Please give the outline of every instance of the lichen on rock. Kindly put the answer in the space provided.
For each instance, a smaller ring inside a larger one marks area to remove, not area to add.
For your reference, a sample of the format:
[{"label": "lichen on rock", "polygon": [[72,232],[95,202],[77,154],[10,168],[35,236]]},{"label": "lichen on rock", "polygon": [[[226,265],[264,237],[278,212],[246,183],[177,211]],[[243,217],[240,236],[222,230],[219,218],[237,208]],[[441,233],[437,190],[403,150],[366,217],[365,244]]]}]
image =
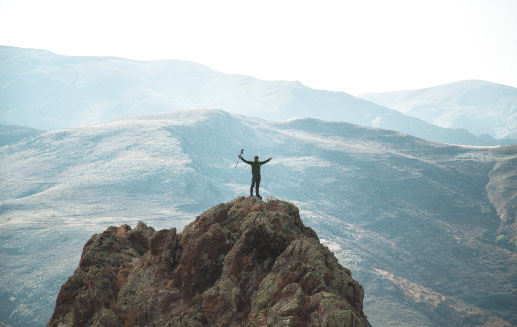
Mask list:
[{"label": "lichen on rock", "polygon": [[233,201],[215,206],[199,216],[178,235],[175,228],[157,231],[140,222],[133,231],[129,226],[111,227],[103,233],[94,235],[85,245],[78,269],[62,287],[57,299],[54,313],[48,326],[219,326],[223,327],[244,326],[318,326],[332,327],[343,326],[366,327],[370,326],[363,311],[363,289],[351,276],[350,271],[340,265],[330,250],[321,244],[315,232],[302,224],[297,207],[292,204],[277,200],[260,202],[252,198],[239,197]]}]

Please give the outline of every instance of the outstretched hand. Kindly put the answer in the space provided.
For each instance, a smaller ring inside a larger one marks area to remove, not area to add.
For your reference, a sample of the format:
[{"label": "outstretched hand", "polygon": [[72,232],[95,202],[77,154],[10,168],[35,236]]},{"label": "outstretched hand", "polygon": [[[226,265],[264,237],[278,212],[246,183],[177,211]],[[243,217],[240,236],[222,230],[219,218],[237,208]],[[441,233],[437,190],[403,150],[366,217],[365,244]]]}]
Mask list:
[{"label": "outstretched hand", "polygon": [[271,157],[270,156],[268,160],[271,160],[273,158]]}]

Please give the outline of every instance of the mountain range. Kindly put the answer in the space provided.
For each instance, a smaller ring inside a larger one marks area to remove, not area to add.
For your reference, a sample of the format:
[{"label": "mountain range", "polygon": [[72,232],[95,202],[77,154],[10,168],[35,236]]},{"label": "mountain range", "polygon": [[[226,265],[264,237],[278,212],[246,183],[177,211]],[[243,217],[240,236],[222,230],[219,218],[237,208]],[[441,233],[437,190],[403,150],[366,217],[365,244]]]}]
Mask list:
[{"label": "mountain range", "polygon": [[517,261],[515,228],[517,200],[515,196],[517,169],[517,146],[473,147],[439,144],[394,131],[307,118],[277,122],[215,110],[181,110],[177,112],[154,114],[47,132],[21,133],[19,127],[3,126],[0,153],[0,262],[0,323],[16,326],[42,326],[49,320],[60,287],[75,270],[83,245],[93,233],[100,233],[111,225],[146,223],[156,228],[183,228],[200,213],[212,206],[249,193],[250,167],[236,160],[241,147],[247,160],[257,154],[262,158],[273,157],[272,161],[262,167],[262,195],[270,199],[279,198],[296,204],[305,225],[315,230],[322,241],[365,289],[364,312],[373,326],[510,326],[517,325],[515,283]]},{"label": "mountain range", "polygon": [[208,109],[221,109],[226,111],[274,121],[308,117],[333,121],[342,121],[372,127],[394,130],[432,141],[468,145],[493,145],[517,143],[514,139],[496,139],[489,135],[474,135],[466,129],[455,129],[440,127],[377,104],[344,93],[312,89],[298,82],[261,80],[247,76],[223,74],[200,64],[176,60],[154,61],[140,61],[111,57],[78,57],[57,55],[49,51],[0,46],[0,124],[25,126],[45,130],[53,130],[81,126],[139,115],[177,110]]},{"label": "mountain range", "polygon": [[422,89],[383,93],[377,93],[367,94],[361,97],[378,104],[382,105],[441,127],[459,129],[465,129],[476,135],[489,135],[496,138],[517,138],[517,88],[509,86],[478,80],[466,80],[443,85]]}]

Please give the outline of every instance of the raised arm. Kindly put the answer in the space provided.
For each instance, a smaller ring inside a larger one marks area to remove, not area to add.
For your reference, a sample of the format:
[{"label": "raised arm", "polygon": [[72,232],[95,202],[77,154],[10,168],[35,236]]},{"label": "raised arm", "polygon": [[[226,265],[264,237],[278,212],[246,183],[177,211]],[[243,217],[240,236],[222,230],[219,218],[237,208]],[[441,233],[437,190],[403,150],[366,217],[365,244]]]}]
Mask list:
[{"label": "raised arm", "polygon": [[271,157],[266,160],[258,163],[260,163],[260,165],[262,165],[270,161],[271,160],[273,159]]},{"label": "raised arm", "polygon": [[249,161],[248,161],[241,156],[243,155],[239,155],[239,158],[244,162],[251,165],[252,163]]}]

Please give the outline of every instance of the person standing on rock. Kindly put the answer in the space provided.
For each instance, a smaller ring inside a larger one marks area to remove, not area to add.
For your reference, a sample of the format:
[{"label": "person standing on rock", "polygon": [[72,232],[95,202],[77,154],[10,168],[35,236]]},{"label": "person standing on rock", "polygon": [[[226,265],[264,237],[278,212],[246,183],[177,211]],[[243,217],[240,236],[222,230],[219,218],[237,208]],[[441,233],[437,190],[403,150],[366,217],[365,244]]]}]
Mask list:
[{"label": "person standing on rock", "polygon": [[255,161],[247,161],[247,160],[243,158],[241,154],[237,156],[243,161],[248,164],[252,166],[252,180],[250,190],[250,196],[253,197],[253,188],[255,187],[256,192],[255,192],[257,197],[261,198],[260,194],[259,193],[259,189],[261,178],[260,169],[261,165],[262,165],[268,162],[273,158],[269,157],[266,161],[261,161],[257,160],[259,159],[258,155],[255,155],[254,160]]}]

